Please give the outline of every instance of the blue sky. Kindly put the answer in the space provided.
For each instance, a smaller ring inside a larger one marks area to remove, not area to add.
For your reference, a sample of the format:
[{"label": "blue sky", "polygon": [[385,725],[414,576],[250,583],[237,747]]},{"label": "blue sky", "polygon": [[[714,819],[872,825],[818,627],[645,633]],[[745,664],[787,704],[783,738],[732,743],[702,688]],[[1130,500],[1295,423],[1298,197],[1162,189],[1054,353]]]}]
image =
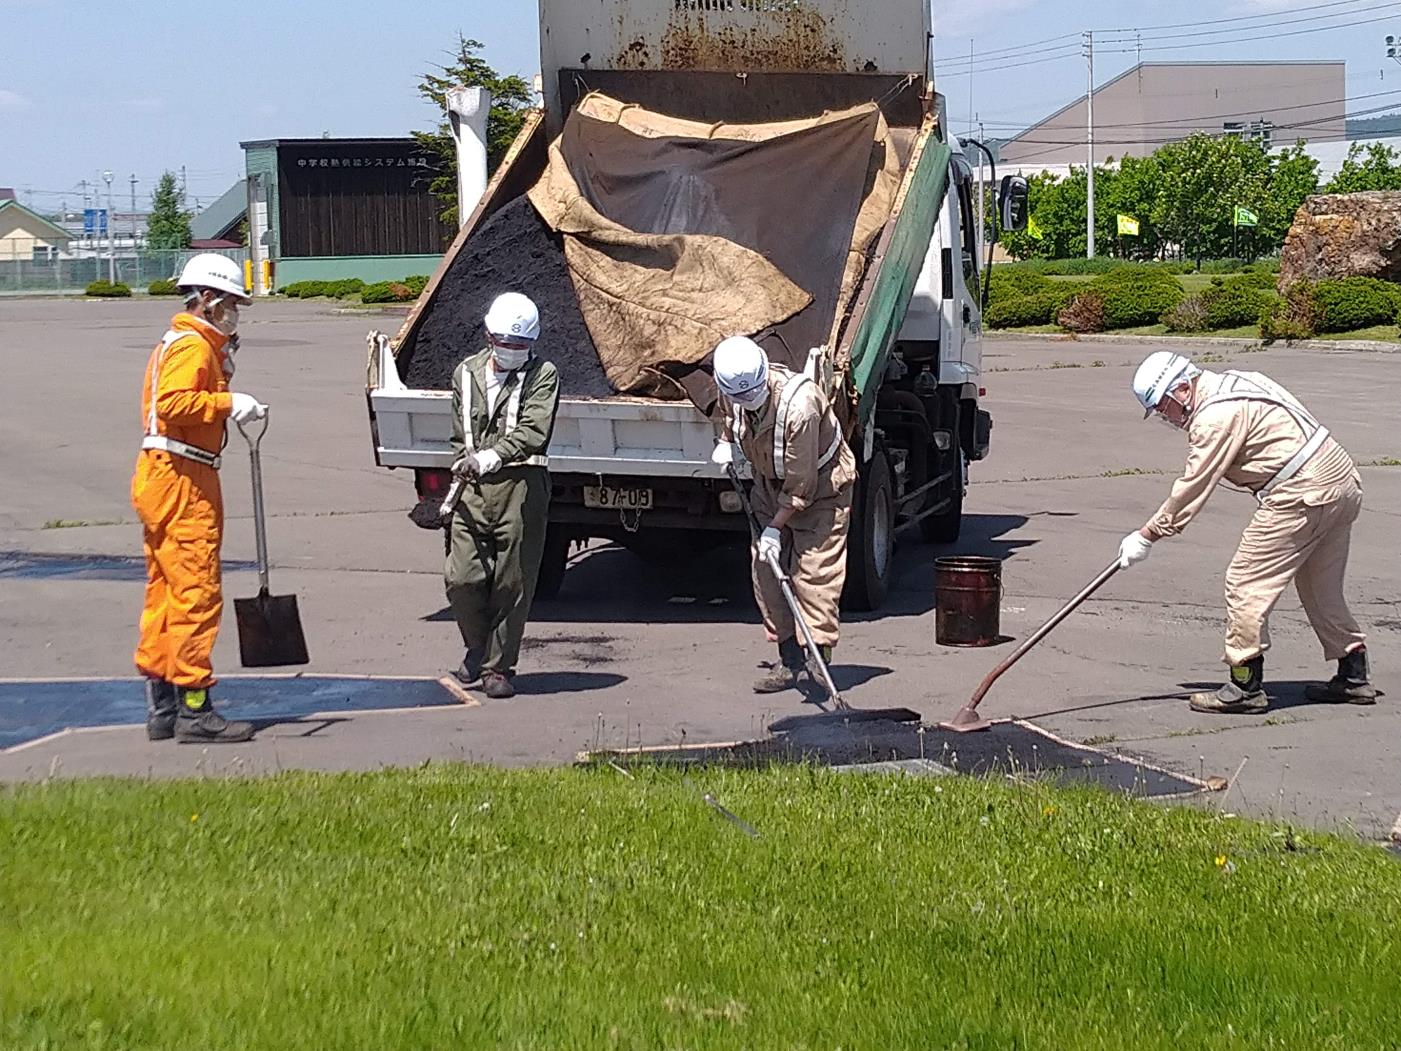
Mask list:
[{"label": "blue sky", "polygon": [[[260,0],[224,7],[154,0],[97,4],[72,0],[0,0],[0,33],[8,43],[0,70],[0,185],[12,186],[43,210],[82,203],[78,183],[111,168],[118,209],[129,201],[129,176],[137,175],[138,205],[144,202],[159,171],[186,166],[190,195],[206,203],[229,186],[241,171],[240,139],[320,135],[395,135],[428,125],[435,116],[413,91],[417,76],[452,44],[458,31],[486,42],[486,57],[499,69],[532,76],[538,67],[535,0],[415,0],[397,5],[309,0],[283,4]],[[1145,30],[1145,48],[1144,59],[1347,59],[1349,96],[1396,90],[1401,104],[1401,66],[1384,58],[1384,35],[1401,33],[1401,3],[1381,0],[963,0],[958,5],[935,0],[936,76],[958,131],[968,122],[968,50],[1003,53],[983,60],[972,86],[973,106],[993,134],[1032,122],[1084,92],[1085,66],[1073,39],[1038,43],[1071,32],[1191,23],[1177,29]],[[1097,61],[1098,83],[1130,67],[1136,58],[1107,44]],[[1207,20],[1262,16],[1210,27],[1236,37],[1296,33],[1273,40],[1232,40],[1188,35],[1208,30]],[[1330,28],[1377,18],[1370,24]]]}]

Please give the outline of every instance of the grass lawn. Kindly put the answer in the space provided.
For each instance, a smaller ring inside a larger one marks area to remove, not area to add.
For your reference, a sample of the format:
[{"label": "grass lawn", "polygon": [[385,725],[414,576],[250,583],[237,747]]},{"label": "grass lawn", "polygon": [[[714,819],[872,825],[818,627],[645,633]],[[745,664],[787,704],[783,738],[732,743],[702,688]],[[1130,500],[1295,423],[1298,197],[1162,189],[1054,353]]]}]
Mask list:
[{"label": "grass lawn", "polygon": [[[977,782],[840,775],[803,768],[726,772],[529,771],[433,766],[406,772],[149,783],[109,780],[4,789],[0,809],[0,1047],[7,1048],[853,1048],[1354,1048],[1394,1046],[1401,967],[1401,865],[1381,851],[1314,834],[1127,801],[1106,793]],[[753,837],[702,801],[706,791],[758,831]]]}]

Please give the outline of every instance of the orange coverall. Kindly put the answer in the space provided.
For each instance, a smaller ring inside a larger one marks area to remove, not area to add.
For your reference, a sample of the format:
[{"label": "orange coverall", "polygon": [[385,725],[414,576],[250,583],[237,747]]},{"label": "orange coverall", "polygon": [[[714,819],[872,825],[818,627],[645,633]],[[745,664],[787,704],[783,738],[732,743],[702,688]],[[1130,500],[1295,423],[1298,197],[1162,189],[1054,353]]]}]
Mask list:
[{"label": "orange coverall", "polygon": [[[142,522],[148,580],[134,664],[145,677],[164,680],[189,690],[214,684],[211,657],[222,613],[220,558],[223,522],[222,498],[217,468],[165,450],[141,449],[132,482],[132,503]],[[221,450],[232,403],[225,372],[227,338],[208,322],[182,312],[171,320],[173,339],[157,345],[148,362],[142,396],[142,424],[150,434],[153,396],[156,433],[215,454]]]}]

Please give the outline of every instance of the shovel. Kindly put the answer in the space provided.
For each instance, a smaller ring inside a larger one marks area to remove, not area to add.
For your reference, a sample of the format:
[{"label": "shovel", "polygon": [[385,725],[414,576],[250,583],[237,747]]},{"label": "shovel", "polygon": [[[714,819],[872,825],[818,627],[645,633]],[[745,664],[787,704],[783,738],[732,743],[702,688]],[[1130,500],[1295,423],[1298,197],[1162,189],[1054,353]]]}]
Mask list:
[{"label": "shovel", "polygon": [[259,445],[269,425],[265,414],[259,427],[253,435],[239,422],[238,429],[249,445],[252,480],[254,518],[259,581],[259,591],[256,597],[235,599],[235,612],[239,637],[241,662],[244,667],[261,667],[308,664],[309,659],[295,595],[275,596],[270,594],[269,573]]}]

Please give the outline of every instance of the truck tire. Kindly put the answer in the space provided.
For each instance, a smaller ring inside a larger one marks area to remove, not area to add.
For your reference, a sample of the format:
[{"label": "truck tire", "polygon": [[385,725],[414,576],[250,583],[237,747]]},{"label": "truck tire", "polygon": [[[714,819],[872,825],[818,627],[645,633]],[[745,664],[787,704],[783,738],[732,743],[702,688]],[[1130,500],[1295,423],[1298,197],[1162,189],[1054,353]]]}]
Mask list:
[{"label": "truck tire", "polygon": [[888,596],[893,561],[895,512],[889,466],[884,450],[877,449],[868,464],[861,470],[855,489],[848,539],[847,568],[842,605],[847,610],[865,612],[879,610]]},{"label": "truck tire", "polygon": [[[935,544],[952,544],[960,538],[963,513],[964,488],[960,477],[956,486],[949,504],[944,510],[919,521],[919,527],[922,538],[925,542]],[[964,470],[960,453],[959,471]]]},{"label": "truck tire", "polygon": [[544,546],[544,551],[535,589],[534,597],[538,599],[550,600],[558,597],[566,571],[569,550],[574,537],[552,524],[547,528]]}]

